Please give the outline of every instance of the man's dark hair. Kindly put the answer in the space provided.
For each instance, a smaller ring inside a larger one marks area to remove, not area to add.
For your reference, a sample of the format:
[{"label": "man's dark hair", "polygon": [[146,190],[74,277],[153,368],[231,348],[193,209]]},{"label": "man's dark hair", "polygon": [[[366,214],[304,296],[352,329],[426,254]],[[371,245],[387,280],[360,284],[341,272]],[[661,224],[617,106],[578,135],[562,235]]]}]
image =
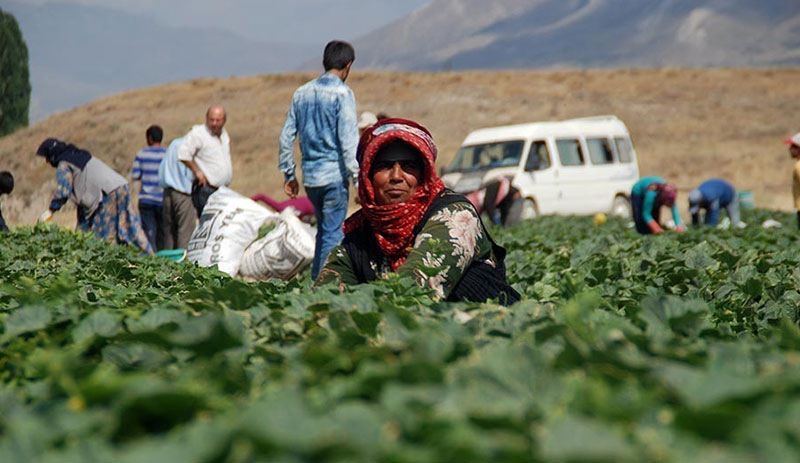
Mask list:
[{"label": "man's dark hair", "polygon": [[13,191],[14,185],[14,180],[13,176],[10,172],[6,171],[2,171],[0,174],[0,194],[9,194]]},{"label": "man's dark hair", "polygon": [[163,131],[161,127],[157,125],[151,125],[146,131],[146,135],[150,140],[154,142],[161,143],[163,136]]},{"label": "man's dark hair", "polygon": [[353,46],[347,42],[335,40],[328,43],[325,48],[323,58],[323,66],[326,72],[332,69],[340,70],[344,69],[348,63],[355,61],[355,54]]}]

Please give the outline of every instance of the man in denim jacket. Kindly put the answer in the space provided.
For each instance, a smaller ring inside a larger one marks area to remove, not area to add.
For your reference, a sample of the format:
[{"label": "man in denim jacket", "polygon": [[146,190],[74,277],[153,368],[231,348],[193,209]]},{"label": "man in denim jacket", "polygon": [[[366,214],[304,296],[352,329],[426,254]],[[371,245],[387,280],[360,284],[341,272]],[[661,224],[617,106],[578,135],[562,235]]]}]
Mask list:
[{"label": "man in denim jacket", "polygon": [[332,41],[326,45],[323,58],[324,74],[296,89],[280,138],[279,167],[285,178],[284,191],[293,199],[299,193],[299,185],[295,175],[294,142],[298,137],[302,159],[303,185],[314,207],[318,226],[311,278],[315,280],[331,249],[340,243],[343,237],[342,225],[348,210],[350,180],[356,183],[358,168],[355,156],[358,142],[357,117],[355,99],[352,91],[345,83],[355,57],[354,49],[348,42]]}]

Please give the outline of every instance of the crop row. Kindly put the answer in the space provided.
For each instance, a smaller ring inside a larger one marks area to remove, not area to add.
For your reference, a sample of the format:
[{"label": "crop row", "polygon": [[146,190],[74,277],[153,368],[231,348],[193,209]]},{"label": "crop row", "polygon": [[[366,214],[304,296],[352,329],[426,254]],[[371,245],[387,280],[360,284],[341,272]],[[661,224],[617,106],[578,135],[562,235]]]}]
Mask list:
[{"label": "crop row", "polygon": [[492,304],[439,303],[410,281],[395,278],[341,292],[332,286],[311,290],[309,281],[243,283],[218,272],[153,257],[139,257],[133,249],[103,244],[91,237],[41,225],[0,237],[0,424],[0,462],[121,462],[391,461],[795,461],[800,451],[800,330],[798,326],[798,241],[789,215],[757,211],[744,219],[754,225],[769,216],[784,222],[782,229],[700,230],[654,237],[639,237],[620,220],[595,227],[587,218],[542,218],[516,228],[492,230],[510,251],[507,262],[512,281],[525,299],[509,309]]}]

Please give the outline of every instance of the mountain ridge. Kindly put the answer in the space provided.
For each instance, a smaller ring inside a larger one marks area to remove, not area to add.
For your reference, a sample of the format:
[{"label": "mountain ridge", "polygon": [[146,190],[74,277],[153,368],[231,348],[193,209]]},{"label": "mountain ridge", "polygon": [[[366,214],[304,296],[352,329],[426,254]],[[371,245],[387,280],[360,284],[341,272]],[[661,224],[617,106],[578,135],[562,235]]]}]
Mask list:
[{"label": "mountain ridge", "polygon": [[[405,17],[353,41],[357,57],[355,69],[422,71],[487,69],[572,69],[654,67],[763,67],[800,65],[800,3],[795,0],[765,0],[756,4],[748,0],[500,0],[436,0]],[[32,101],[30,119],[35,122],[48,115],[122,91],[186,79],[254,75],[301,70],[320,70],[319,45],[300,44],[297,37],[287,37],[287,43],[263,43],[241,38],[234,33],[211,29],[170,27],[168,18],[158,21],[105,7],[58,4],[37,7],[12,0],[1,0],[3,9],[14,14],[21,26],[31,57]]]},{"label": "mountain ridge", "polygon": [[406,17],[355,42],[362,66],[379,69],[433,70],[650,67],[763,67],[800,65],[800,42],[796,38],[800,32],[800,3],[789,0],[766,0],[757,4],[744,0],[498,0],[486,11],[484,2],[477,0],[438,0]]},{"label": "mountain ridge", "polygon": [[312,50],[308,45],[264,43],[242,38],[226,31],[200,28],[170,27],[145,17],[104,7],[57,4],[34,6],[8,1],[1,7],[13,14],[20,25],[29,50],[32,89],[31,120],[38,120],[57,111],[65,110],[100,97],[132,89],[195,78],[261,74],[279,72],[303,61]]}]

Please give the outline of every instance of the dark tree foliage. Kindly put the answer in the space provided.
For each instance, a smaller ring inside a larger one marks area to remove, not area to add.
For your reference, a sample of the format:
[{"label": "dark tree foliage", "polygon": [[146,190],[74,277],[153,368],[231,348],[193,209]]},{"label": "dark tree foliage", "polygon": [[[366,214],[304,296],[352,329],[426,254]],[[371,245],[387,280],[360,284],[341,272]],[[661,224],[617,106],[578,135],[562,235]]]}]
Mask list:
[{"label": "dark tree foliage", "polygon": [[31,89],[29,77],[28,58],[28,50],[17,22],[13,16],[0,9],[0,136],[6,135],[23,126],[27,126]]}]

